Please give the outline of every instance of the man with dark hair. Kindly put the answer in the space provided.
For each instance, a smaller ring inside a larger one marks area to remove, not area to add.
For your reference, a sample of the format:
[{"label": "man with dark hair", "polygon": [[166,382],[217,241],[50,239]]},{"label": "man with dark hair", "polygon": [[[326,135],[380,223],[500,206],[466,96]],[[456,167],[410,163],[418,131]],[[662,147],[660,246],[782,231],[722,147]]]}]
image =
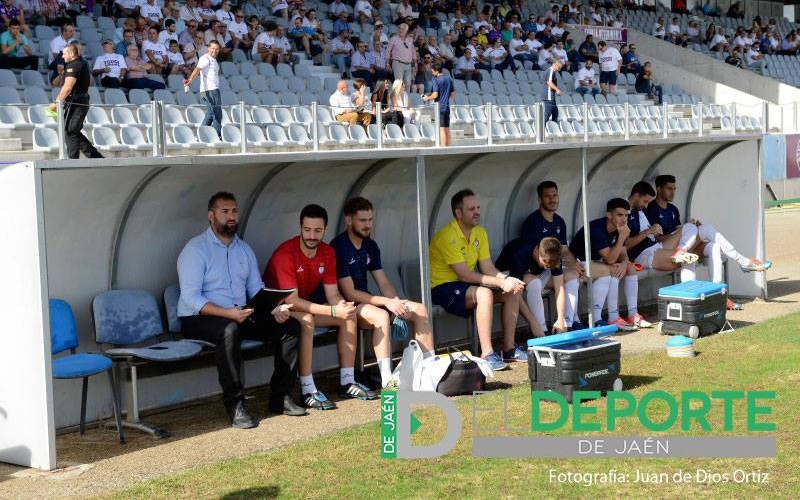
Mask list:
[{"label": "man with dark hair", "polygon": [[336,409],[336,405],[315,387],[312,371],[312,353],[315,327],[336,327],[338,331],[338,350],[340,370],[340,396],[365,400],[377,398],[377,394],[354,380],[354,370],[357,335],[357,310],[352,302],[345,302],[337,286],[336,256],[333,248],[322,241],[327,227],[328,215],[324,208],[315,204],[304,206],[300,214],[300,234],[279,245],[272,255],[264,273],[264,281],[270,286],[283,289],[296,289],[285,301],[293,306],[293,315],[301,324],[299,371],[303,402],[307,407],[322,410]]},{"label": "man with dark hair", "polygon": [[[592,258],[591,274],[593,279],[592,294],[592,311],[596,324],[616,324],[620,330],[632,331],[636,330],[636,326],[619,316],[618,303],[619,281],[626,276],[636,277],[636,268],[628,259],[624,244],[630,232],[627,222],[628,212],[630,207],[626,199],[614,198],[607,202],[606,216],[591,221],[589,227],[591,242],[591,256],[585,255],[585,227],[578,231],[570,244],[570,250],[579,259]],[[602,321],[601,314],[607,298],[608,302],[608,323]]]},{"label": "man with dark hair", "polygon": [[557,104],[555,99],[556,95],[561,95],[562,93],[557,84],[557,74],[564,65],[560,60],[554,60],[550,68],[546,70],[546,75],[543,81],[543,96],[542,100],[544,104],[544,115],[543,122],[545,123],[550,120],[557,121],[559,114]]},{"label": "man with dark hair", "polygon": [[[468,188],[456,193],[451,199],[451,209],[454,217],[451,222],[436,233],[430,242],[430,278],[433,303],[456,315],[469,318],[474,308],[477,331],[481,346],[481,356],[489,362],[493,369],[500,370],[508,367],[503,360],[516,361],[528,361],[524,350],[515,345],[515,333],[519,309],[520,296],[525,284],[520,280],[499,272],[491,260],[490,249],[487,231],[480,225],[480,206],[477,196]],[[491,340],[493,307],[494,302],[502,302],[503,347],[501,356],[494,351]]]},{"label": "man with dark hair", "polygon": [[240,346],[243,339],[268,340],[274,344],[275,369],[270,382],[271,390],[269,410],[295,416],[307,414],[289,396],[295,375],[299,325],[290,315],[291,306],[281,305],[270,311],[256,311],[242,307],[265,286],[259,275],[258,263],[252,248],[238,237],[239,219],[238,205],[233,194],[219,191],[208,202],[208,229],[188,242],[179,255],[177,265],[180,287],[178,310],[183,335],[188,338],[205,340],[215,345],[217,367],[225,407],[234,428],[252,428],[258,424],[245,412],[241,372],[242,360]]},{"label": "man with dark hair", "polygon": [[[392,384],[391,357],[391,326],[393,322],[406,321],[411,323],[413,332],[423,351],[425,358],[434,354],[431,327],[425,305],[404,299],[401,299],[382,266],[380,249],[371,236],[374,218],[373,206],[370,201],[362,197],[353,197],[344,204],[346,230],[334,238],[331,242],[336,254],[336,267],[339,287],[346,300],[356,303],[359,326],[373,331],[373,345],[381,377],[382,387]],[[370,293],[368,285],[368,274],[371,274],[378,288],[379,293],[374,295]]]},{"label": "man with dark hair", "polygon": [[[678,208],[672,203],[676,190],[676,178],[672,175],[664,174],[656,177],[656,198],[644,211],[649,223],[653,225],[658,224],[662,229],[662,234],[655,236],[656,241],[663,243],[665,248],[674,248],[671,259],[676,263],[694,263],[700,255],[707,259],[711,281],[718,283],[723,282],[723,258],[734,260],[744,272],[763,272],[771,267],[771,262],[748,258],[739,253],[731,243],[711,225],[691,217],[686,224],[682,224]],[[741,309],[741,305],[728,299],[728,309]],[[682,278],[694,279],[690,274],[682,272]]]},{"label": "man with dark hair", "polygon": [[38,69],[38,57],[34,56],[29,40],[21,31],[19,19],[13,18],[9,21],[8,30],[0,35],[0,47],[2,51],[0,55],[0,68],[9,69]]},{"label": "man with dark hair", "polygon": [[434,63],[431,69],[434,76],[431,93],[422,97],[423,101],[428,102],[433,102],[438,101],[438,110],[440,122],[439,127],[440,147],[451,147],[450,121],[450,113],[449,100],[454,95],[453,83],[450,77],[442,73],[442,67],[441,63]]},{"label": "man with dark hair", "polygon": [[[558,329],[566,328],[577,329],[584,328],[579,319],[577,310],[580,279],[585,273],[583,268],[568,247],[566,222],[556,212],[559,205],[559,198],[558,187],[555,182],[547,180],[540,183],[537,187],[539,207],[526,218],[521,228],[520,238],[525,241],[533,248],[545,237],[555,237],[561,244],[561,257],[564,263],[565,270],[563,278],[566,302],[563,316],[559,315],[565,321],[564,326],[557,320],[554,326]],[[526,280],[528,289],[526,293],[528,301],[521,303],[521,312],[524,316],[532,313],[528,309],[532,306],[532,301],[538,301],[535,297],[537,288],[540,292],[546,283],[534,283]]]},{"label": "man with dark hair", "polygon": [[188,94],[191,82],[199,75],[201,75],[200,91],[203,95],[202,100],[207,104],[207,113],[201,125],[211,125],[215,130],[221,140],[221,131],[222,109],[221,94],[219,84],[220,67],[217,58],[220,52],[220,45],[216,40],[212,40],[208,45],[208,52],[200,57],[197,64],[189,76],[184,82],[184,91]]}]

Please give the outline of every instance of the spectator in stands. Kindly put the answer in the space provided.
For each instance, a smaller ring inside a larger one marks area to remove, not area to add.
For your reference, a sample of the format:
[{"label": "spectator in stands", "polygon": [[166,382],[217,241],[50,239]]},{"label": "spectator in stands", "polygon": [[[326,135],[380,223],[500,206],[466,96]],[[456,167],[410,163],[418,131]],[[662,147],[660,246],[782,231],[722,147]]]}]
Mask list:
[{"label": "spectator in stands", "polygon": [[534,14],[530,14],[527,20],[522,23],[522,30],[526,33],[533,32],[534,34],[537,30],[536,21],[536,17]]},{"label": "spectator in stands", "polygon": [[184,82],[184,91],[188,93],[192,81],[199,75],[201,76],[200,91],[203,94],[202,99],[205,103],[207,107],[207,111],[203,121],[201,124],[205,126],[212,126],[221,140],[222,103],[219,85],[219,76],[220,70],[217,58],[221,52],[221,48],[218,41],[212,40],[207,46],[208,52],[199,59],[197,64],[190,75]]},{"label": "spectator in stands", "polygon": [[248,0],[244,4],[242,8],[245,15],[248,19],[252,16],[256,16],[259,20],[262,19],[267,19],[269,15],[269,10],[264,6],[257,0]]},{"label": "spectator in stands", "polygon": [[781,39],[780,34],[777,30],[771,31],[770,42],[770,53],[775,54],[779,54],[781,49]]},{"label": "spectator in stands", "polygon": [[172,40],[169,43],[168,56],[170,67],[170,74],[180,74],[185,78],[189,76],[191,69],[187,66],[183,57],[180,51],[178,41]]},{"label": "spectator in stands", "polygon": [[164,23],[165,29],[161,30],[158,35],[158,42],[166,47],[168,47],[170,41],[178,41],[177,23],[171,18],[167,18]]},{"label": "spectator in stands", "polygon": [[[522,281],[498,272],[491,259],[489,241],[487,231],[480,224],[481,207],[475,193],[469,189],[463,189],[451,197],[451,208],[454,218],[434,235],[430,243],[430,279],[432,302],[451,313],[468,319],[475,310],[477,331],[481,346],[481,357],[487,360],[495,371],[509,368],[502,358],[512,361],[527,361],[527,356],[524,351],[515,345],[515,334],[521,295],[524,285]],[[502,303],[503,347],[500,355],[494,351],[491,340],[493,305],[497,302]]]},{"label": "spectator in stands", "polygon": [[621,71],[623,73],[631,73],[635,75],[638,74],[641,69],[641,65],[637,54],[636,53],[636,45],[631,44],[623,47],[622,54],[623,57]]},{"label": "spectator in stands", "polygon": [[773,54],[773,50],[772,47],[770,34],[766,30],[762,32],[761,37],[759,41],[759,49],[762,55],[765,54]]},{"label": "spectator in stands", "polygon": [[301,324],[299,372],[303,402],[307,407],[320,410],[329,410],[337,408],[315,385],[312,373],[312,352],[315,327],[333,327],[338,329],[338,348],[340,372],[339,396],[364,400],[376,399],[379,395],[354,380],[354,370],[358,320],[356,308],[352,302],[345,302],[338,289],[335,249],[322,241],[328,222],[327,212],[319,205],[312,204],[304,207],[300,214],[300,234],[280,245],[270,259],[264,274],[266,283],[273,287],[296,290],[285,301],[293,306],[293,315]]},{"label": "spectator in stands", "polygon": [[625,26],[624,19],[623,15],[621,13],[616,15],[616,17],[612,24],[612,27],[620,29],[624,27]]},{"label": "spectator in stands", "polygon": [[667,33],[674,37],[679,36],[682,32],[680,24],[680,19],[677,17],[673,17],[667,29]]},{"label": "spectator in stands", "polygon": [[231,2],[228,0],[224,0],[220,5],[219,9],[215,11],[215,16],[217,20],[223,23],[227,26],[234,21],[234,15],[231,9]]},{"label": "spectator in stands", "polygon": [[[388,278],[382,267],[379,246],[370,238],[374,219],[372,204],[364,198],[356,197],[347,201],[344,206],[346,230],[331,241],[331,245],[335,250],[339,288],[346,299],[358,304],[357,315],[361,323],[373,330],[373,343],[383,388],[392,384],[391,361],[391,345],[390,326],[393,316],[402,321],[407,321],[413,325],[412,330],[422,349],[425,359],[434,355],[430,322],[424,305],[400,298],[395,288]],[[373,295],[369,292],[367,277],[370,273],[378,287],[378,294]]]},{"label": "spectator in stands", "polygon": [[148,27],[155,26],[157,27],[161,25],[161,22],[164,17],[160,7],[155,2],[155,0],[146,0],[145,2],[141,3],[139,8],[140,16],[144,18],[147,22]]},{"label": "spectator in stands", "polygon": [[356,0],[354,7],[354,19],[358,20],[359,24],[363,26],[365,24],[372,24],[374,20],[374,15],[372,6],[370,0]]},{"label": "spectator in stands", "polygon": [[344,12],[346,15],[348,12],[347,5],[341,0],[335,0],[329,4],[328,12],[330,19],[334,21],[340,18],[340,14]]},{"label": "spectator in stands", "polygon": [[433,0],[426,0],[424,4],[420,9],[418,19],[420,26],[426,29],[434,29],[438,30],[441,26],[441,22],[438,18],[439,8],[435,5]]},{"label": "spectator in stands", "polygon": [[544,105],[544,115],[543,122],[545,123],[550,120],[557,121],[559,114],[555,97],[562,94],[557,84],[557,74],[562,68],[562,64],[559,60],[555,60],[546,72],[543,82],[542,100]]},{"label": "spectator in stands", "polygon": [[196,26],[203,24],[204,22],[199,10],[196,5],[196,0],[185,0],[185,4],[180,7],[179,14],[180,19],[186,23],[187,27],[192,22],[194,22]]},{"label": "spectator in stands", "polygon": [[577,73],[575,80],[575,91],[582,95],[589,93],[596,96],[600,91],[597,85],[597,80],[592,61],[591,60],[587,60],[582,68]]},{"label": "spectator in stands", "polygon": [[560,40],[556,42],[556,43],[552,50],[553,56],[562,62],[565,69],[567,69],[569,60],[567,52],[564,47],[564,42]]},{"label": "spectator in stands", "polygon": [[754,44],[748,47],[745,56],[745,61],[748,69],[755,71],[761,71],[766,67],[766,63],[763,59],[763,55],[759,51],[759,46]]},{"label": "spectator in stands", "polygon": [[534,65],[536,61],[536,55],[532,53],[530,49],[521,36],[522,34],[520,29],[515,29],[513,38],[509,43],[509,53],[513,59],[522,63],[527,61]]},{"label": "spectator in stands", "polygon": [[134,43],[128,47],[128,55],[125,59],[125,64],[127,69],[126,78],[122,81],[122,86],[128,89],[135,89],[133,88],[156,90],[165,88],[165,84],[161,82],[149,79],[147,76],[151,69],[152,65],[141,58],[139,54],[139,49]]},{"label": "spectator in stands", "polygon": [[115,0],[115,17],[121,18],[128,17],[134,17],[138,16],[139,4],[137,0]]},{"label": "spectator in stands", "polygon": [[476,67],[473,58],[472,52],[470,48],[466,48],[462,57],[458,58],[454,73],[455,78],[463,80],[473,80],[479,82],[482,80],[480,72]]},{"label": "spectator in stands", "polygon": [[54,38],[50,43],[50,60],[51,62],[61,53],[65,46],[73,42],[74,38],[74,26],[70,23],[66,23],[60,27],[60,34]]},{"label": "spectator in stands", "polygon": [[557,60],[553,55],[552,50],[553,46],[551,42],[547,42],[539,49],[538,54],[538,58],[537,63],[540,70],[547,70]]},{"label": "spectator in stands", "polygon": [[354,78],[361,78],[365,80],[367,86],[372,87],[373,79],[373,72],[368,60],[367,47],[366,43],[360,40],[357,44],[356,49],[351,58],[350,74]]},{"label": "spectator in stands", "polygon": [[380,102],[381,108],[380,113],[382,126],[385,127],[388,123],[396,124],[402,128],[404,124],[404,118],[402,112],[394,108],[390,102],[390,89],[388,80],[376,80],[375,86],[370,99],[371,108],[371,112],[374,118],[372,122],[377,122],[378,113],[377,106]]},{"label": "spectator in stands", "polygon": [[[353,96],[348,93],[348,83],[343,79],[338,82],[336,90],[329,99],[329,105],[331,106],[334,117],[337,121],[354,125],[361,123],[365,130],[372,121],[372,115],[364,111],[363,104],[358,107],[354,106]],[[361,93],[363,94],[364,88],[362,87]]]},{"label": "spectator in stands", "polygon": [[717,52],[724,52],[727,45],[727,40],[724,28],[719,28],[716,34],[710,39],[709,44],[709,50]]},{"label": "spectator in stands", "polygon": [[8,27],[10,24],[11,20],[17,20],[21,32],[27,39],[31,36],[30,31],[25,19],[25,14],[23,9],[21,6],[15,5],[15,0],[4,0],[2,4],[0,4],[0,20]]},{"label": "spectator in stands", "polygon": [[381,43],[384,48],[388,47],[389,40],[388,36],[383,31],[384,23],[379,19],[375,22],[373,35],[373,39],[378,39]]},{"label": "spectator in stands", "polygon": [[432,87],[433,77],[432,69],[433,61],[432,56],[429,54],[422,57],[418,65],[417,71],[412,89],[412,92],[422,94],[430,92]]},{"label": "spectator in stands", "polygon": [[744,8],[741,2],[737,1],[731,5],[727,12],[727,17],[738,19],[744,19]]},{"label": "spectator in stands", "polygon": [[125,59],[122,55],[114,53],[114,48],[112,40],[106,40],[102,42],[103,54],[99,56],[95,59],[92,74],[100,83],[104,88],[119,88],[124,80],[127,69]]},{"label": "spectator in stands", "polygon": [[739,53],[737,49],[733,49],[730,54],[725,60],[725,63],[731,65],[735,67],[742,68],[743,66],[742,60],[739,57]]},{"label": "spectator in stands", "polygon": [[211,6],[211,0],[201,0],[197,10],[202,20],[202,24],[208,28],[210,28],[211,21],[216,21],[216,14],[215,10]]},{"label": "spectator in stands", "polygon": [[[418,56],[413,44],[413,40],[408,33],[409,27],[406,23],[401,23],[397,34],[390,39],[387,49],[387,57],[390,63],[394,77],[403,80],[407,88],[411,88],[413,77],[413,71],[416,66],[418,60]],[[404,0],[406,6],[409,0]]]},{"label": "spectator in stands", "polygon": [[666,36],[667,30],[666,31],[665,21],[663,17],[659,17],[657,21],[654,25],[652,32],[652,36],[663,40]]},{"label": "spectator in stands", "polygon": [[169,61],[167,54],[167,48],[162,44],[158,42],[158,31],[155,27],[151,27],[148,31],[149,36],[147,40],[142,43],[142,50],[147,60],[151,65],[151,72],[155,74],[160,74],[164,75],[169,73],[168,65]]},{"label": "spectator in stands", "polygon": [[454,96],[453,83],[450,77],[442,72],[442,68],[441,64],[434,64],[432,67],[433,80],[432,85],[432,93],[422,96],[423,102],[438,102],[440,147],[448,147],[452,145],[450,130],[450,99]]},{"label": "spectator in stands", "polygon": [[234,20],[228,23],[227,22],[228,32],[231,37],[231,47],[234,49],[240,49],[246,53],[252,49],[252,43],[248,37],[249,29],[248,25],[245,21],[243,10],[241,8],[237,8],[233,13]]},{"label": "spectator in stands", "polygon": [[278,26],[274,22],[270,21],[265,28],[263,32],[258,35],[255,40],[251,50],[251,55],[253,59],[272,64],[275,57],[275,49],[273,48],[274,40],[274,33]]},{"label": "spectator in stands", "polygon": [[697,21],[690,21],[688,25],[686,33],[689,43],[696,44],[704,43],[704,41],[701,37],[701,32],[698,25]]},{"label": "spectator in stands", "polygon": [[342,78],[348,78],[348,71],[351,65],[351,57],[355,49],[349,39],[349,32],[346,30],[342,30],[337,37],[332,40],[330,47],[331,60],[338,69],[338,73],[342,75]]},{"label": "spectator in stands", "polygon": [[21,31],[21,27],[18,19],[11,19],[8,23],[8,30],[4,32],[0,35],[0,48],[3,52],[0,56],[0,68],[5,69],[27,69],[38,70],[38,57],[34,55],[28,39]]},{"label": "spectator in stands", "polygon": [[663,102],[663,89],[661,85],[656,85],[652,69],[652,64],[646,61],[642,69],[636,77],[635,88],[638,93],[642,93],[648,95],[648,97],[655,100],[657,105],[661,105]]},{"label": "spectator in stands", "polygon": [[198,21],[190,20],[186,22],[186,28],[178,36],[178,42],[182,49],[184,59],[187,61],[195,57],[197,48],[194,43],[194,41],[198,33]]},{"label": "spectator in stands", "polygon": [[704,4],[702,5],[701,9],[702,13],[706,16],[713,17],[718,17],[719,13],[716,7],[712,4],[711,0],[706,0]]},{"label": "spectator in stands", "polygon": [[391,108],[393,111],[402,113],[403,123],[417,123],[419,116],[419,111],[412,107],[409,96],[402,81],[398,79],[393,82],[389,99]]},{"label": "spectator in stands", "polygon": [[225,26],[223,23],[217,20],[212,20],[209,24],[209,28],[205,33],[205,44],[207,45],[212,41],[216,41],[220,47],[217,59],[221,61],[230,60],[232,55],[232,48],[228,46],[226,37],[223,33]]},{"label": "spectator in stands", "polygon": [[585,41],[581,43],[578,49],[578,52],[580,56],[579,61],[583,62],[590,59],[594,61],[594,62],[598,62],[597,57],[597,48],[593,41],[593,36],[589,34],[585,36]]},{"label": "spectator in stands", "polygon": [[272,15],[276,17],[281,17],[288,20],[289,6],[286,0],[271,0]]},{"label": "spectator in stands", "polygon": [[[270,311],[257,311],[240,307],[264,287],[258,269],[258,262],[252,249],[238,237],[239,215],[236,199],[231,193],[219,192],[211,197],[208,204],[209,228],[202,234],[189,241],[179,255],[177,264],[181,292],[178,308],[183,333],[191,338],[206,340],[215,345],[218,372],[226,410],[234,428],[252,428],[258,424],[245,412],[243,388],[241,381],[242,360],[239,346],[245,338],[268,340],[273,346],[275,368],[270,382],[271,394],[268,409],[273,412],[296,416],[307,414],[289,396],[295,375],[298,339],[300,324],[290,316],[291,306],[281,305]],[[220,281],[219,276],[228,277]]]},{"label": "spectator in stands", "polygon": [[393,23],[399,26],[404,23],[407,18],[413,17],[413,9],[408,0],[403,0],[399,3],[394,12]]},{"label": "spectator in stands", "polygon": [[373,40],[373,50],[367,53],[367,61],[374,80],[390,78],[391,71],[388,65],[388,61],[386,55],[387,52],[379,40]]},{"label": "spectator in stands", "polygon": [[136,26],[134,30],[134,41],[140,48],[144,42],[148,39],[148,31],[147,20],[143,17],[140,16],[136,18]]},{"label": "spectator in stands", "polygon": [[[609,324],[616,325],[620,330],[631,331],[638,329],[635,325],[619,315],[618,305],[619,281],[625,279],[626,298],[638,288],[636,268],[629,260],[625,244],[630,232],[627,222],[630,205],[625,199],[613,198],[606,203],[606,216],[591,221],[588,228],[581,228],[572,240],[569,247],[571,252],[580,260],[592,259],[591,274],[593,279],[592,294],[592,305],[593,317],[597,325]],[[590,236],[590,255],[586,255],[585,246],[585,233],[588,229]],[[608,322],[603,322],[601,314],[606,301],[608,302]],[[636,305],[638,293],[633,295],[631,302]]]},{"label": "spectator in stands", "polygon": [[600,84],[601,92],[605,95],[609,93],[616,94],[616,86],[617,78],[619,74],[622,62],[622,58],[618,50],[614,47],[609,46],[604,40],[598,43],[599,53],[598,55],[600,63]]},{"label": "spectator in stands", "polygon": [[348,21],[348,15],[346,11],[340,13],[338,18],[333,22],[332,32],[332,36],[336,37],[343,31],[350,31],[350,27]]},{"label": "spectator in stands", "polygon": [[501,72],[506,69],[511,68],[512,70],[517,69],[510,64],[510,56],[502,44],[502,40],[498,37],[492,45],[484,51],[480,57],[482,64],[475,65],[481,69],[485,69],[489,71],[495,69]]},{"label": "spectator in stands", "polygon": [[273,39],[273,47],[276,55],[273,61],[275,64],[280,63],[290,63],[293,57],[291,45],[288,39],[285,35],[285,27],[278,25],[275,31],[275,35]]}]

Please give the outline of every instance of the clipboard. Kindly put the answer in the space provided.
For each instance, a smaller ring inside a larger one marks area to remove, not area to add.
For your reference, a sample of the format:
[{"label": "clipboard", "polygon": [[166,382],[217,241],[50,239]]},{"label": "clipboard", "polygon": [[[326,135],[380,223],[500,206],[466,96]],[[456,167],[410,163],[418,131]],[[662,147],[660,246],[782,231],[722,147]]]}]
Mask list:
[{"label": "clipboard", "polygon": [[297,290],[295,289],[280,289],[262,288],[258,293],[249,300],[244,309],[254,309],[255,312],[269,313],[278,306],[283,303],[286,298]]}]

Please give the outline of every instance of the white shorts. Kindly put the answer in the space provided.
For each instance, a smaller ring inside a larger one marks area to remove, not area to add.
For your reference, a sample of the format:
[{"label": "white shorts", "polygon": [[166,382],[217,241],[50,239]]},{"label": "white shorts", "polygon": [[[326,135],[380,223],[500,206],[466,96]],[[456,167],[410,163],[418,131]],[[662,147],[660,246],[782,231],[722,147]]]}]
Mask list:
[{"label": "white shorts", "polygon": [[634,261],[636,264],[640,264],[643,268],[647,269],[651,269],[655,253],[664,247],[661,243],[657,243],[643,250],[637,257]]}]

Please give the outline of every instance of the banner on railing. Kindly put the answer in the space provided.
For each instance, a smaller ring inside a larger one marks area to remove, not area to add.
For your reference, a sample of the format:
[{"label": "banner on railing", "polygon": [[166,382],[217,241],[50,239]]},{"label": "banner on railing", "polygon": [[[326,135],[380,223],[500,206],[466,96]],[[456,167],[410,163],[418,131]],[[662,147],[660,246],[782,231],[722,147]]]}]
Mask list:
[{"label": "banner on railing", "polygon": [[586,34],[591,34],[594,38],[595,43],[603,40],[610,44],[619,45],[627,42],[627,28],[618,28],[598,26],[581,25],[577,27]]},{"label": "banner on railing", "polygon": [[785,136],[786,144],[786,178],[800,178],[800,135],[794,134],[789,134]]}]

